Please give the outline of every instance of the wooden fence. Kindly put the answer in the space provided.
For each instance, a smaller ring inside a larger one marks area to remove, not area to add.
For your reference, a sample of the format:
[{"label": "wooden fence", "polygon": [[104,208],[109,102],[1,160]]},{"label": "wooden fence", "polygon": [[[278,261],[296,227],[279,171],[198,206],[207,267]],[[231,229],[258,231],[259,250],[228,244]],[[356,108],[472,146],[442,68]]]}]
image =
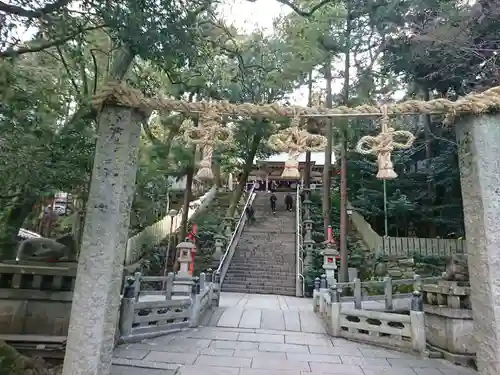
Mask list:
[{"label": "wooden fence", "polygon": [[415,237],[382,237],[375,232],[369,223],[356,211],[352,205],[348,202],[348,210],[352,211],[350,218],[353,225],[361,236],[361,238],[370,251],[374,251],[378,254],[390,257],[411,257],[415,255],[425,256],[448,257],[455,253],[466,253],[466,241],[458,239],[419,238]]}]

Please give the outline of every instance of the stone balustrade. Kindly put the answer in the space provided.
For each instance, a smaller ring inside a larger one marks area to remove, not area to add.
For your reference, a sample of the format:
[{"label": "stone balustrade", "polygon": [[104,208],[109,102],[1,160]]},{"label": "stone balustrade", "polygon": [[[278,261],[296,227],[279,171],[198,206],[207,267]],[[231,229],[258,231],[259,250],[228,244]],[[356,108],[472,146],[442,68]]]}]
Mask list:
[{"label": "stone balustrade", "polygon": [[[354,302],[354,309],[361,309],[364,301],[384,301],[385,310],[390,311],[395,308],[394,301],[398,299],[409,299],[413,293],[395,293],[396,287],[406,286],[413,290],[421,290],[423,284],[430,285],[440,280],[440,277],[434,277],[422,278],[418,275],[414,275],[413,279],[401,279],[395,280],[388,276],[380,281],[375,280],[363,281],[357,278],[351,282],[335,283],[340,302]],[[325,275],[315,280],[315,291],[313,297],[315,312],[319,307],[318,291],[328,289],[329,285]],[[348,291],[352,291],[352,296],[346,295]],[[369,292],[373,290],[377,291],[373,295]],[[378,290],[383,290],[383,294],[377,293]]]},{"label": "stone balustrade", "polygon": [[23,334],[57,336],[63,336],[67,335],[76,274],[76,264],[63,262],[52,264],[41,262],[28,262],[17,263],[0,263],[0,330],[1,334],[19,335]]},{"label": "stone balustrade", "polygon": [[424,316],[422,309],[421,296],[420,292],[416,291],[412,294],[412,304],[408,315],[399,313],[390,313],[381,311],[346,308],[340,301],[337,289],[334,285],[331,289],[324,289],[316,293],[316,298],[318,302],[316,309],[317,314],[322,318],[326,325],[330,334],[335,337],[340,337],[352,340],[421,354],[425,354],[426,344]]},{"label": "stone balustrade", "polygon": [[[219,292],[220,288],[216,278],[212,279],[212,272],[203,273],[198,277],[177,276],[172,273],[164,277],[146,277],[138,273],[132,278],[127,279],[121,303],[118,339],[119,343],[137,342],[147,338],[157,337],[189,327],[196,327],[205,311],[214,305],[218,305]],[[147,283],[155,283],[157,288],[144,288]]]}]

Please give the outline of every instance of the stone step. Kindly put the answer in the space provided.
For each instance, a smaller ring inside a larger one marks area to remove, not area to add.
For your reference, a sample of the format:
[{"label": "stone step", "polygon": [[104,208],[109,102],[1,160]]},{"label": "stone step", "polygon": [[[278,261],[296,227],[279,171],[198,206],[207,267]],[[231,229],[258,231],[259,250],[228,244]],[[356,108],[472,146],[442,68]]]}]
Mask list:
[{"label": "stone step", "polygon": [[295,256],[290,255],[280,256],[262,256],[252,255],[246,256],[241,254],[234,256],[232,261],[242,263],[240,262],[249,263],[253,262],[256,263],[264,263],[285,264],[295,264]]},{"label": "stone step", "polygon": [[231,268],[231,266],[228,270],[228,274],[241,275],[247,275],[249,274],[259,276],[274,276],[279,277],[289,275],[295,275],[295,268],[290,268],[285,270],[273,271],[272,270],[272,274],[269,274],[269,271],[265,269],[253,268],[255,269],[249,268],[245,268],[241,267],[239,268]]},{"label": "stone step", "polygon": [[285,266],[281,267],[277,266],[271,266],[267,264],[260,264],[262,265],[254,264],[239,264],[231,264],[229,268],[228,272],[233,273],[240,273],[251,272],[257,270],[259,270],[265,273],[295,273],[295,265],[287,267]]},{"label": "stone step", "polygon": [[255,284],[256,282],[269,283],[287,283],[291,281],[295,283],[295,276],[291,275],[284,277],[276,277],[268,276],[270,277],[258,276],[245,275],[240,276],[236,275],[226,275],[224,282],[228,282],[247,283]]},{"label": "stone step", "polygon": [[251,288],[255,288],[259,289],[264,288],[290,288],[294,286],[295,285],[295,281],[287,282],[282,282],[284,283],[279,282],[273,283],[275,282],[263,282],[258,280],[242,282],[232,282],[224,280],[224,281],[223,285],[228,286]]},{"label": "stone step", "polygon": [[234,286],[226,286],[228,287],[223,286],[221,290],[224,292],[243,293],[248,294],[269,294],[278,295],[291,296],[295,296],[296,292],[295,288],[253,288]]}]

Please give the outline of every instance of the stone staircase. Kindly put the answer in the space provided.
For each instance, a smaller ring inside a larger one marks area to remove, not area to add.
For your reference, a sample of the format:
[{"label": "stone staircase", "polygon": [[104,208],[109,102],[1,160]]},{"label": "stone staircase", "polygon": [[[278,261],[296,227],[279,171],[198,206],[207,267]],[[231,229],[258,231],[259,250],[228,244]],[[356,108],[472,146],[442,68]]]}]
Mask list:
[{"label": "stone staircase", "polygon": [[289,213],[285,209],[284,198],[287,193],[276,193],[278,199],[276,216],[271,213],[269,201],[270,194],[265,192],[258,192],[253,205],[257,222],[246,227],[239,241],[233,258],[222,286],[222,291],[229,292],[268,294],[274,294],[294,296],[296,291],[295,286],[296,275],[295,266],[295,211]]}]

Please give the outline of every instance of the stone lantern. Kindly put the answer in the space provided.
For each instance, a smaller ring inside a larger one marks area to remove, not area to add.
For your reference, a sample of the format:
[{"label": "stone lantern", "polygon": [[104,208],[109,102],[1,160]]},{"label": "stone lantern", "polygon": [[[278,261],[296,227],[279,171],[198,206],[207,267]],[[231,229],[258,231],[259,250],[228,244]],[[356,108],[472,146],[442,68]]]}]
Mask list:
[{"label": "stone lantern", "polygon": [[187,240],[185,240],[177,245],[177,249],[179,249],[179,257],[178,259],[180,266],[178,274],[184,276],[190,276],[189,269],[189,265],[192,260],[192,251],[196,249],[195,244]]},{"label": "stone lantern", "polygon": [[329,285],[333,285],[335,282],[335,270],[337,270],[337,259],[339,259],[339,253],[336,247],[335,241],[333,238],[332,229],[330,225],[328,232],[328,238],[325,242],[325,247],[321,254],[323,255],[323,268],[325,271],[326,277]]}]

